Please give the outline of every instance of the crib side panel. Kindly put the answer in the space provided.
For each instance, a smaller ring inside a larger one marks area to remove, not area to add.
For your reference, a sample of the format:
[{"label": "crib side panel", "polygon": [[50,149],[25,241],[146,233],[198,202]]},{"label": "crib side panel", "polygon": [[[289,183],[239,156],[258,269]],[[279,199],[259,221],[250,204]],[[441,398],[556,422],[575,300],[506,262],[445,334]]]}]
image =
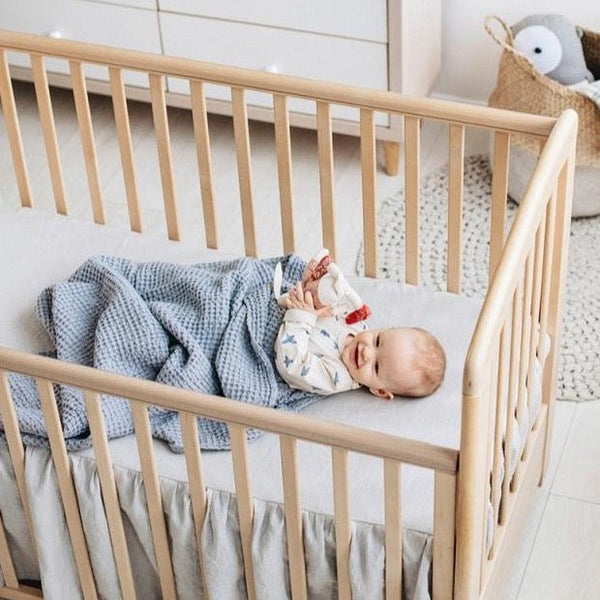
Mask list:
[{"label": "crib side panel", "polygon": [[[505,240],[498,231],[493,237],[492,257],[493,279],[479,318],[467,357],[463,385],[463,401],[457,520],[456,596],[460,598],[493,597],[493,589],[515,543],[514,529],[519,526],[534,485],[540,483],[544,475],[538,469],[545,459],[555,396],[557,356],[560,349],[561,312],[564,284],[572,196],[573,154],[575,147],[577,116],[566,112],[560,118],[554,131],[542,148],[538,163],[524,201]],[[508,139],[502,135],[496,142],[498,166],[504,171]],[[504,176],[495,189],[505,190]]]},{"label": "crib side panel", "polygon": [[[0,349],[0,363],[12,373],[27,370],[37,379],[65,516],[84,597],[97,598],[98,592],[87,549],[93,541],[86,538],[69,460],[62,437],[54,390],[56,383],[82,388],[97,463],[99,481],[118,578],[124,598],[135,598],[135,575],[124,532],[120,503],[101,405],[101,397],[118,395],[130,401],[154,553],[160,586],[164,597],[176,597],[173,560],[163,506],[148,413],[152,405],[179,411],[181,423],[199,561],[203,560],[201,537],[206,511],[206,495],[196,419],[200,416],[225,422],[230,430],[233,467],[246,589],[249,598],[255,597],[252,547],[254,508],[246,435],[250,427],[278,433],[280,441],[285,523],[292,598],[307,598],[306,562],[303,545],[302,498],[298,475],[297,441],[301,440],[324,445],[331,449],[333,466],[332,477],[338,598],[352,598],[350,551],[352,535],[349,458],[355,452],[381,458],[383,468],[386,600],[397,598],[402,586],[402,519],[401,466],[403,462],[433,470],[435,474],[435,523],[433,551],[436,560],[433,575],[435,600],[451,597],[454,555],[454,509],[458,455],[456,451],[380,433],[252,406],[229,400],[106,373],[41,357],[32,358],[19,352]],[[27,590],[18,581],[4,533],[0,526],[0,566],[5,574],[5,587],[0,589],[0,597],[27,597]],[[6,373],[2,371],[1,405],[3,422],[10,424],[14,410]],[[15,450],[11,455],[16,474],[22,469],[22,443],[17,424],[7,427]],[[27,507],[28,495],[26,489],[21,498]]]},{"label": "crib side panel", "polygon": [[[180,59],[1,31],[0,48],[29,55],[57,211],[65,215],[69,209],[60,155],[61,136],[57,135],[44,61],[49,57],[70,62],[70,75],[53,75],[50,84],[73,89],[93,221],[113,225],[127,213],[131,231],[142,232],[160,206],[139,194],[139,177],[160,176],[164,230],[169,239],[204,243],[208,247],[254,256],[294,251],[309,255],[320,245],[328,248],[332,256],[347,256],[356,249],[340,247],[340,229],[363,231],[364,274],[371,277],[379,275],[379,256],[376,125],[380,118],[403,119],[405,210],[398,224],[405,237],[403,280],[410,284],[432,285],[421,278],[420,261],[431,243],[421,232],[424,223],[420,217],[421,155],[420,132],[423,123],[433,120],[449,124],[448,154],[450,173],[448,188],[445,289],[460,294],[464,255],[463,185],[465,136],[472,127],[495,131],[496,156],[505,157],[504,167],[497,160],[494,171],[490,272],[502,249],[502,199],[506,197],[507,147],[512,131],[545,138],[551,130],[553,119],[349,87]],[[256,198],[254,172],[257,161],[252,143],[255,133],[248,120],[248,103],[259,95],[274,112],[274,127],[268,141],[261,130],[262,142],[270,144],[278,166],[261,175],[262,190],[271,186],[279,192],[279,204],[267,209],[280,215],[280,231],[268,231],[275,220],[256,221],[256,203],[268,201]],[[294,183],[294,140],[288,103],[298,99],[315,104],[316,156],[319,204],[307,202]],[[356,197],[342,198],[336,188],[337,174],[331,120],[332,111],[341,105],[356,112],[360,120],[360,177],[356,183]],[[110,96],[121,162],[118,176],[123,182],[126,211],[115,210],[117,186],[97,161],[94,111],[87,95],[98,92]],[[226,166],[215,159],[209,133],[208,109],[204,94],[205,86],[219,86],[224,95],[230,98],[236,161]],[[27,179],[27,170],[6,66],[0,87],[22,206],[33,205]],[[190,108],[193,119],[191,147],[197,156],[197,172],[193,174],[178,164],[170,133],[172,126],[169,105]],[[140,139],[130,119],[130,100],[148,101],[152,109],[157,168],[155,173],[143,168]],[[218,215],[229,199],[221,199],[215,185],[215,167],[238,170],[239,214],[242,236],[229,231],[238,214]],[[180,223],[178,215],[184,202],[195,203],[198,216]],[[132,70],[149,81],[147,90],[124,84]],[[166,81],[177,81],[190,95],[178,95],[165,88]],[[98,73],[98,68],[107,69],[107,82],[85,77],[88,73]],[[295,231],[307,222],[320,236]],[[183,198],[179,189],[192,190],[199,198]],[[111,209],[108,214],[102,198],[109,190]],[[190,184],[190,178],[200,181],[197,192]],[[305,218],[298,214],[315,210]],[[69,174],[77,165],[69,165]]]}]

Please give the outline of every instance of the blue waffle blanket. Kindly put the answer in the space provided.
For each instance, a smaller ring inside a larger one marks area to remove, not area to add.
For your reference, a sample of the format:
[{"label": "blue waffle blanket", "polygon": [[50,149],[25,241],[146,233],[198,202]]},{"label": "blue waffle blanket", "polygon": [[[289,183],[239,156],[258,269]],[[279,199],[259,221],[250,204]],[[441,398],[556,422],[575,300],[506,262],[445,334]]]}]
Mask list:
[{"label": "blue waffle blanket", "polygon": [[[301,279],[305,264],[298,256],[259,260],[249,258],[183,266],[158,262],[136,263],[120,258],[100,256],[88,260],[68,280],[44,290],[38,299],[37,313],[54,344],[56,358],[108,371],[235,399],[262,406],[291,410],[298,410],[318,397],[313,394],[289,388],[275,369],[274,344],[283,315],[272,293],[273,274],[277,262],[282,263],[285,288]],[[35,382],[27,376],[11,375],[10,384],[24,443],[34,445],[49,445]],[[55,393],[67,448],[73,450],[92,445],[82,392],[66,385],[55,385]],[[134,432],[129,402],[121,398],[102,396],[102,407],[109,439]],[[173,451],[182,452],[183,446],[178,413],[153,406],[149,412],[153,436],[167,441]],[[225,423],[198,418],[200,446],[206,449],[227,449],[231,443]],[[248,438],[252,439],[260,433],[249,429]]]}]

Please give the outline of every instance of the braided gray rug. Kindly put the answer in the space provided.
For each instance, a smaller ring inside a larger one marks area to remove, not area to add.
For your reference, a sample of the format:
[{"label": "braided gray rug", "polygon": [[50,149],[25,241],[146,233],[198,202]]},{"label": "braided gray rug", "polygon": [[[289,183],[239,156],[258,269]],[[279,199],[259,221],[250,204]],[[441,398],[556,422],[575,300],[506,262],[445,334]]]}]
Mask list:
[{"label": "braided gray rug", "polygon": [[[561,357],[559,361],[558,397],[562,399],[580,400],[600,399],[600,261],[598,251],[600,240],[600,217],[572,220]],[[476,155],[465,158],[464,193],[464,214],[470,215],[463,225],[463,292],[468,296],[481,298],[488,283],[488,267],[489,205],[491,194],[491,173],[486,155]],[[421,282],[430,289],[445,290],[445,285],[448,172],[445,166],[431,174],[422,181],[420,211],[422,248],[426,250],[421,256]],[[402,189],[393,196],[382,201],[378,210],[379,262],[379,276],[404,281],[404,193]],[[363,274],[363,257],[361,246],[356,262],[356,274]],[[509,201],[507,214],[510,223],[516,213],[517,205]]]}]

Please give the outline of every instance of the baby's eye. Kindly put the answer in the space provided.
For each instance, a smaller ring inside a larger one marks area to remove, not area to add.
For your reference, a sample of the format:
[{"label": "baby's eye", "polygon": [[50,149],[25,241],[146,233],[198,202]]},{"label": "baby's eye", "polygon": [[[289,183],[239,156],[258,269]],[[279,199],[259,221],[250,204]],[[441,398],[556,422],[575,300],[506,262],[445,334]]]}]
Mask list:
[{"label": "baby's eye", "polygon": [[375,365],[375,371],[376,375],[378,375],[378,371],[379,367],[378,366],[378,362],[376,362]]},{"label": "baby's eye", "polygon": [[379,334],[378,334],[375,339],[375,346],[378,347],[379,347]]}]

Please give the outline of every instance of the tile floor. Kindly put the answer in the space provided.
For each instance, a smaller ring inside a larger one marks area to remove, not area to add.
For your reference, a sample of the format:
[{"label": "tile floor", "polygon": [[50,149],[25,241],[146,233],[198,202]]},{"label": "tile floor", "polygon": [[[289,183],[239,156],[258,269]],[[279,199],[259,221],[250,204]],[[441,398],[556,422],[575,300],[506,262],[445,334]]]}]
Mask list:
[{"label": "tile floor", "polygon": [[[532,512],[529,530],[524,534],[521,552],[516,556],[509,600],[594,600],[600,598],[600,440],[600,401],[583,403],[557,402],[551,460],[547,480]],[[358,140],[347,136],[334,136],[335,158],[335,189],[337,198],[339,261],[344,269],[352,270],[360,239],[360,152]],[[277,169],[271,125],[250,123],[253,181],[257,219],[272,221],[269,228],[261,227],[262,236],[258,238],[259,252],[264,255],[280,252],[279,212],[277,190]],[[322,243],[317,223],[319,183],[315,136],[313,131],[294,129],[292,133],[293,174],[296,219],[300,230],[309,232],[298,242],[298,252],[308,255]],[[201,224],[198,183],[191,117],[188,111],[169,109],[174,165],[184,238],[204,240]],[[159,173],[149,105],[130,103],[130,115],[140,196],[144,198],[144,218],[149,230],[164,231]],[[52,95],[68,199],[74,214],[82,218],[90,218],[82,156],[71,93],[54,89]],[[126,214],[124,195],[110,102],[102,96],[92,96],[91,101],[99,162],[109,222]],[[40,209],[52,209],[51,187],[33,90],[30,84],[16,83],[15,90],[34,199]],[[235,197],[237,187],[231,119],[210,115],[209,124],[213,153],[214,187],[217,200]],[[427,122],[422,127],[422,171],[424,175],[447,162],[446,127]],[[18,207],[17,192],[12,177],[10,156],[4,126],[0,130],[0,211],[13,211]],[[218,225],[223,250],[242,251],[241,228],[228,227],[232,215],[239,215],[239,206],[219,204]],[[383,174],[381,151],[379,147],[377,183],[378,198],[383,198],[397,191],[403,185],[402,167],[397,178]],[[485,134],[468,132],[467,153],[487,152],[488,140]]]}]

